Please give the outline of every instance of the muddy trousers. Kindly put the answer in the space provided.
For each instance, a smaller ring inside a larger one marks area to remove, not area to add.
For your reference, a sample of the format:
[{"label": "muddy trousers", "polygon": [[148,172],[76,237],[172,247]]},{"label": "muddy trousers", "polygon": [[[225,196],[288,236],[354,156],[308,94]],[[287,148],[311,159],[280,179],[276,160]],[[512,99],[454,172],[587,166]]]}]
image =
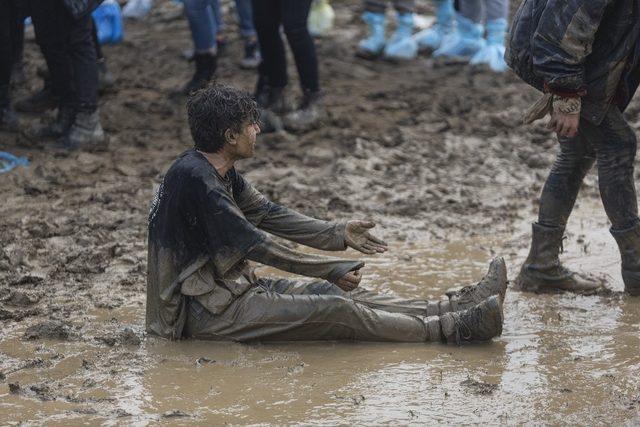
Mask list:
[{"label": "muddy trousers", "polygon": [[638,210],[634,179],[634,163],[637,141],[634,131],[625,120],[620,110],[613,105],[599,126],[582,119],[580,123],[578,135],[572,138],[560,138],[560,151],[544,186],[541,197],[538,223],[545,226],[564,228],[571,212],[584,177],[595,161],[597,165],[600,193],[605,210],[614,230],[628,229],[638,223]]},{"label": "muddy trousers", "polygon": [[423,300],[405,300],[364,290],[358,290],[348,293],[325,281],[302,283],[294,281],[260,279],[256,285],[234,301],[222,313],[214,314],[195,301],[190,301],[184,335],[197,339],[214,340],[230,340],[242,342],[259,341],[289,341],[340,340],[414,342],[441,341],[440,323],[437,316],[425,317],[429,303]]},{"label": "muddy trousers", "polygon": [[415,8],[414,0],[394,0],[390,2],[386,0],[365,0],[364,3],[365,10],[375,13],[384,13],[386,9],[388,3],[392,3],[396,11],[402,13],[413,13]]}]

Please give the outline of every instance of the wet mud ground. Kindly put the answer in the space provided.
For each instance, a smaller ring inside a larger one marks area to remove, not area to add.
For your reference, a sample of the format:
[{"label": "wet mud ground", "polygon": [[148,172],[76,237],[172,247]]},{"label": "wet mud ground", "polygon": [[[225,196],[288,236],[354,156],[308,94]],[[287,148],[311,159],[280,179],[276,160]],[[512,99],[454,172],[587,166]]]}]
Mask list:
[{"label": "wet mud ground", "polygon": [[[171,92],[190,76],[192,66],[180,57],[190,46],[187,25],[168,2],[162,2],[145,23],[128,23],[125,43],[106,49],[109,65],[119,79],[117,89],[101,97],[102,122],[111,139],[105,153],[54,154],[44,143],[0,133],[0,149],[31,158],[32,166],[0,176],[0,419],[3,424],[239,424],[250,423],[367,424],[478,423],[501,424],[639,424],[640,414],[640,300],[622,296],[617,253],[599,200],[595,174],[589,175],[568,228],[564,255],[571,266],[609,275],[611,292],[601,296],[535,295],[510,290],[506,298],[504,335],[489,344],[465,346],[338,343],[249,344],[190,342],[171,343],[144,335],[146,248],[146,216],[151,198],[171,160],[190,145],[182,100],[171,97]],[[318,217],[334,219],[373,217],[393,250],[368,261],[362,286],[407,297],[436,298],[449,288],[479,280],[493,255],[505,255],[512,280],[527,251],[530,222],[535,218],[536,198],[558,147],[542,123],[527,128],[519,126],[520,114],[538,96],[511,75],[496,76],[462,66],[438,64],[425,57],[401,66],[355,59],[351,53],[363,31],[355,0],[336,3],[336,31],[317,43],[329,115],[322,127],[302,135],[261,135],[255,159],[240,164],[249,179],[272,199]],[[220,61],[219,79],[251,90],[254,73],[237,69],[242,44],[231,30],[229,50]],[[39,87],[34,73],[41,60],[32,41],[27,47],[31,87],[18,89],[18,96]],[[636,129],[640,129],[638,98],[627,114]],[[292,76],[291,95],[299,92]],[[264,275],[284,274],[265,268]],[[25,126],[38,118],[26,117]]]}]

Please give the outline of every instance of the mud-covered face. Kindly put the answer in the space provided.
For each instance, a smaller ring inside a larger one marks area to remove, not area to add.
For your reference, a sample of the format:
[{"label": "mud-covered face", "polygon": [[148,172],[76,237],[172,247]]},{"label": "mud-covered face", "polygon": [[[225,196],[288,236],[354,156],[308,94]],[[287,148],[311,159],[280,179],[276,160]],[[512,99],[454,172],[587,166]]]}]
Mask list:
[{"label": "mud-covered face", "polygon": [[229,143],[234,146],[236,158],[243,159],[253,157],[255,151],[256,137],[260,132],[260,128],[258,124],[254,122],[247,122],[242,125],[240,133],[231,132],[229,136]]}]

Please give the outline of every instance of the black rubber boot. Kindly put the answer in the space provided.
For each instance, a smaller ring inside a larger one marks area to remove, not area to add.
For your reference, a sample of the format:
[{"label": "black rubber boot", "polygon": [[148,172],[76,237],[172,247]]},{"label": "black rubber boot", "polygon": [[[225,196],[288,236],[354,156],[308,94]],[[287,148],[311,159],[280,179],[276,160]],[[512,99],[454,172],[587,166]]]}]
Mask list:
[{"label": "black rubber boot", "polygon": [[532,229],[532,241],[529,254],[516,280],[516,285],[524,291],[541,292],[567,291],[584,294],[595,293],[604,285],[604,281],[592,275],[570,271],[560,263],[559,256],[562,246],[564,229],[559,227],[549,227],[534,223]]},{"label": "black rubber boot", "polygon": [[88,149],[86,150],[97,151],[106,149],[105,140],[105,135],[100,123],[99,110],[92,112],[78,112],[75,118],[75,120],[68,133],[60,138],[56,144],[57,147],[65,150]]},{"label": "black rubber boot", "polygon": [[48,80],[45,80],[43,88],[39,91],[27,97],[15,102],[14,106],[17,111],[28,113],[42,113],[56,108],[58,104],[57,100],[52,91]]},{"label": "black rubber boot", "polygon": [[40,124],[34,125],[29,133],[30,137],[41,138],[58,138],[68,133],[75,120],[76,113],[74,109],[70,107],[59,107],[56,117],[52,122],[45,124]]},{"label": "black rubber boot", "polygon": [[205,86],[210,82],[214,75],[217,67],[217,56],[210,53],[196,53],[193,58],[195,63],[196,70],[194,75],[190,81],[186,83],[182,90],[182,95],[187,95]]},{"label": "black rubber boot", "polygon": [[621,254],[621,268],[623,280],[625,287],[625,291],[629,294],[635,296],[640,296],[640,224],[637,224],[631,228],[624,230],[616,231],[612,229],[610,231],[617,243]]},{"label": "black rubber boot", "polygon": [[325,115],[324,105],[322,101],[323,96],[320,91],[313,92],[306,89],[303,93],[303,97],[299,109],[288,114],[284,118],[283,122],[286,129],[292,131],[298,132],[307,131],[317,127],[320,121]]},{"label": "black rubber boot", "polygon": [[460,344],[464,342],[487,341],[502,334],[503,324],[503,313],[502,304],[499,296],[493,296],[486,299],[479,304],[467,310],[449,313],[440,316],[440,324],[442,329],[443,341],[452,344]]}]

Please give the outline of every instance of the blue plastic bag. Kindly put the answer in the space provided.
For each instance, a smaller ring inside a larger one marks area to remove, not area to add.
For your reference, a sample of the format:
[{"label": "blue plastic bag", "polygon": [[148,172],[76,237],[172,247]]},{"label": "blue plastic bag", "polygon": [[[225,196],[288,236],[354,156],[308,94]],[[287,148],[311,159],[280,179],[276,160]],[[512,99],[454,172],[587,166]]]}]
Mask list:
[{"label": "blue plastic bag", "polygon": [[114,0],[105,0],[92,14],[97,30],[98,40],[100,44],[114,44],[122,41],[124,33],[122,14],[119,4]]},{"label": "blue plastic bag", "polygon": [[7,152],[0,151],[0,174],[10,171],[18,166],[22,166],[27,167],[30,162],[26,157],[17,157]]}]

